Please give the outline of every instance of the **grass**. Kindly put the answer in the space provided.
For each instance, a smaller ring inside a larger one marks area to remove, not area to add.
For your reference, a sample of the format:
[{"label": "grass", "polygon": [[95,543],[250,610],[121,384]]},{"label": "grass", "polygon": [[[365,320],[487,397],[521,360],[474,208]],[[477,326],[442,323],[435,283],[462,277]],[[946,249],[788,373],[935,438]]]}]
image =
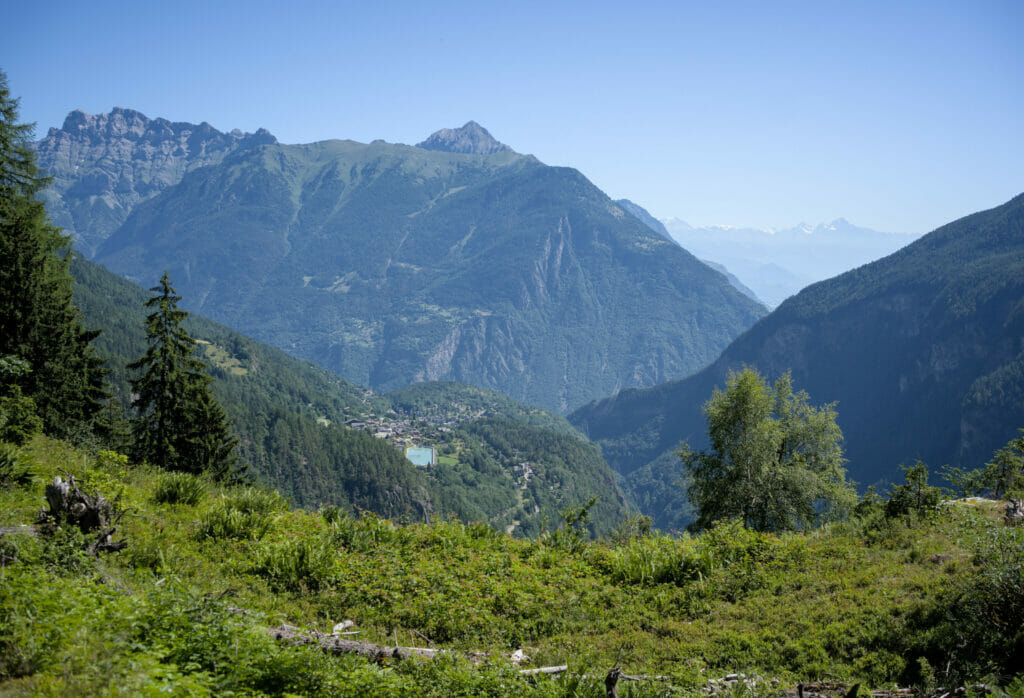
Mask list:
[{"label": "grass", "polygon": [[[370,515],[352,519],[333,508],[317,513],[289,509],[279,495],[256,488],[225,489],[211,483],[167,485],[169,476],[106,452],[93,456],[39,436],[20,452],[31,464],[33,479],[0,491],[0,527],[32,522],[41,507],[44,483],[63,470],[131,509],[118,530],[131,544],[124,552],[95,559],[82,554],[74,531],[50,540],[17,534],[0,537],[0,693],[16,695],[156,694],[447,695],[602,696],[601,675],[616,664],[629,673],[667,674],[671,682],[623,685],[623,695],[692,695],[710,679],[737,672],[775,680],[779,686],[829,677],[879,688],[911,683],[925,688],[953,679],[944,675],[943,638],[955,600],[979,578],[977,541],[996,535],[989,555],[1013,555],[991,512],[976,513],[949,506],[929,515],[890,520],[878,513],[808,533],[765,535],[728,522],[699,537],[638,536],[630,540],[561,546],[556,535],[533,541],[514,539],[485,526],[454,521],[402,525]],[[385,644],[436,644],[456,652],[445,660],[374,663],[276,644],[263,629],[283,623],[327,632],[342,619],[355,619],[363,640]],[[532,658],[527,666],[569,664],[573,677],[524,678],[506,657],[520,647]],[[960,663],[972,680],[1006,677],[1006,664],[975,657]],[[998,597],[1015,592],[1002,577],[994,578]],[[159,488],[169,488],[174,504],[156,502]],[[487,655],[479,667],[462,658],[477,651]]]}]

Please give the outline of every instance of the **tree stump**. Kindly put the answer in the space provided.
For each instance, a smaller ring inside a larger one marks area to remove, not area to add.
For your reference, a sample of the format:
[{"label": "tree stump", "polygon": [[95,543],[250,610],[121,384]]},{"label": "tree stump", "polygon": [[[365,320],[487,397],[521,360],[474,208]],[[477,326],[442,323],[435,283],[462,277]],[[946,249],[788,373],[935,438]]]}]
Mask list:
[{"label": "tree stump", "polygon": [[118,511],[114,503],[99,495],[86,494],[80,488],[72,475],[66,482],[59,476],[45,488],[45,496],[49,509],[41,512],[40,519],[45,522],[74,524],[84,534],[93,538],[87,549],[89,553],[94,555],[102,551],[114,552],[124,549],[127,545],[126,541],[115,541],[111,538],[116,531],[116,524],[124,512]]}]

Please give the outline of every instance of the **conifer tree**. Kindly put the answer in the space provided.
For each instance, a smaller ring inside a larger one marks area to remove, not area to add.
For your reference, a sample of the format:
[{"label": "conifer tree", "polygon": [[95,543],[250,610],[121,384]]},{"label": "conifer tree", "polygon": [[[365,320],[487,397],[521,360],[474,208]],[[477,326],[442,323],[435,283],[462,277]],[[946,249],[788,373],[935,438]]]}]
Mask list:
[{"label": "conifer tree", "polygon": [[46,431],[62,436],[82,436],[91,431],[106,395],[104,363],[93,353],[90,343],[99,333],[84,330],[78,309],[72,303],[72,280],[68,269],[70,240],[48,222],[44,205],[38,196],[50,181],[39,172],[30,144],[32,124],[18,124],[18,100],[11,98],[5,74],[0,73],[0,356],[14,357],[26,361],[29,368],[18,377],[17,390],[33,400]]},{"label": "conifer tree", "polygon": [[147,317],[146,330],[150,344],[145,355],[127,367],[132,370],[142,370],[142,375],[131,381],[133,391],[137,396],[133,403],[139,414],[134,425],[135,457],[146,460],[164,469],[208,474],[220,480],[229,480],[238,478],[237,456],[233,453],[238,441],[229,430],[226,414],[210,393],[211,378],[205,373],[205,364],[194,355],[196,342],[183,327],[187,312],[176,307],[181,298],[177,295],[165,270],[158,286],[151,289],[155,294],[145,305],[155,310]]}]

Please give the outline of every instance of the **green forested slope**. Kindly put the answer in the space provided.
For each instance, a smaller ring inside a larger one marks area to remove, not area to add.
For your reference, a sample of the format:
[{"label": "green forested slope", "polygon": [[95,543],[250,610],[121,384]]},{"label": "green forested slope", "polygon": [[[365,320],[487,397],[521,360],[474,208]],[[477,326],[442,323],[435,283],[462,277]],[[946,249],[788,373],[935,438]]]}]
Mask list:
[{"label": "green forested slope", "polygon": [[141,283],[168,268],[189,307],[379,391],[425,380],[453,380],[497,389],[521,401],[561,412],[622,387],[649,385],[694,371],[710,362],[731,339],[761,316],[763,309],[731,287],[725,278],[627,214],[576,170],[545,166],[533,158],[506,151],[485,155],[452,153],[378,142],[329,141],[307,145],[268,144],[236,149],[218,164],[188,172],[179,183],[138,206],[98,252],[97,260]]},{"label": "green forested slope", "polygon": [[[310,363],[300,361],[196,314],[187,319],[189,332],[197,338],[215,379],[213,388],[241,437],[240,451],[260,480],[271,484],[299,504],[310,507],[333,504],[349,509],[356,507],[389,516],[420,519],[453,514],[468,520],[482,520],[502,529],[511,525],[518,535],[537,535],[545,520],[554,521],[561,510],[599,496],[593,519],[595,533],[608,533],[626,514],[623,499],[599,453],[561,418],[472,386],[440,385],[407,388],[395,403],[397,420],[407,411],[434,415],[434,424],[451,418],[454,431],[442,432],[424,422],[423,434],[444,438],[454,456],[426,471],[415,468],[392,443],[341,426],[348,419],[368,419],[367,414],[383,415],[391,405],[391,397],[377,396]],[[124,366],[145,351],[143,289],[86,260],[75,258],[72,269],[76,278],[75,299],[85,315],[87,326],[105,328],[95,343],[100,354],[109,361],[114,391],[127,402],[129,376]],[[489,431],[471,425],[485,406],[489,417],[509,417],[500,446]],[[529,491],[513,468],[523,459],[532,459],[536,473]],[[516,453],[502,449],[506,442],[515,444]],[[434,399],[445,401],[437,410],[432,407]],[[443,412],[458,403],[454,416]]]},{"label": "green forested slope", "polygon": [[723,386],[727,370],[749,365],[772,378],[791,370],[796,388],[807,390],[815,404],[836,401],[851,477],[863,485],[894,479],[899,464],[920,458],[936,467],[946,463],[977,468],[1024,423],[1024,195],[1003,205],[950,223],[888,257],[810,287],[789,300],[732,343],[712,366],[689,378],[644,390],[628,390],[576,411],[570,421],[601,445],[610,464],[626,477],[684,440],[699,447],[705,440],[701,407],[716,385]]}]

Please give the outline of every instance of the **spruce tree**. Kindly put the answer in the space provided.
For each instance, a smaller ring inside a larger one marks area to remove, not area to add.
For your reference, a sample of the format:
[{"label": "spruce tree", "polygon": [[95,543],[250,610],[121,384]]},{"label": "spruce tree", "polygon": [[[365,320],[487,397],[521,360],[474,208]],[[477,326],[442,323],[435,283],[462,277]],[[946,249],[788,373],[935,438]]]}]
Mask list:
[{"label": "spruce tree", "polygon": [[19,377],[17,387],[26,396],[32,399],[47,432],[66,437],[81,437],[91,432],[106,395],[104,363],[93,353],[90,343],[99,333],[83,329],[79,310],[73,305],[71,276],[68,269],[71,240],[48,222],[44,205],[38,196],[50,181],[39,172],[30,144],[32,124],[18,124],[18,100],[11,98],[5,74],[0,73],[0,356],[16,357],[27,362],[29,369]]},{"label": "spruce tree", "polygon": [[145,355],[127,367],[143,373],[131,382],[133,391],[137,396],[133,402],[138,414],[133,430],[135,443],[134,456],[165,469],[208,474],[220,480],[229,480],[238,478],[237,457],[234,453],[238,440],[230,431],[226,414],[210,393],[211,378],[205,373],[205,363],[195,356],[196,341],[185,330],[183,323],[188,314],[176,306],[181,299],[176,293],[165,270],[158,286],[151,289],[155,294],[145,305],[155,310],[147,317],[146,330],[150,344]]}]

